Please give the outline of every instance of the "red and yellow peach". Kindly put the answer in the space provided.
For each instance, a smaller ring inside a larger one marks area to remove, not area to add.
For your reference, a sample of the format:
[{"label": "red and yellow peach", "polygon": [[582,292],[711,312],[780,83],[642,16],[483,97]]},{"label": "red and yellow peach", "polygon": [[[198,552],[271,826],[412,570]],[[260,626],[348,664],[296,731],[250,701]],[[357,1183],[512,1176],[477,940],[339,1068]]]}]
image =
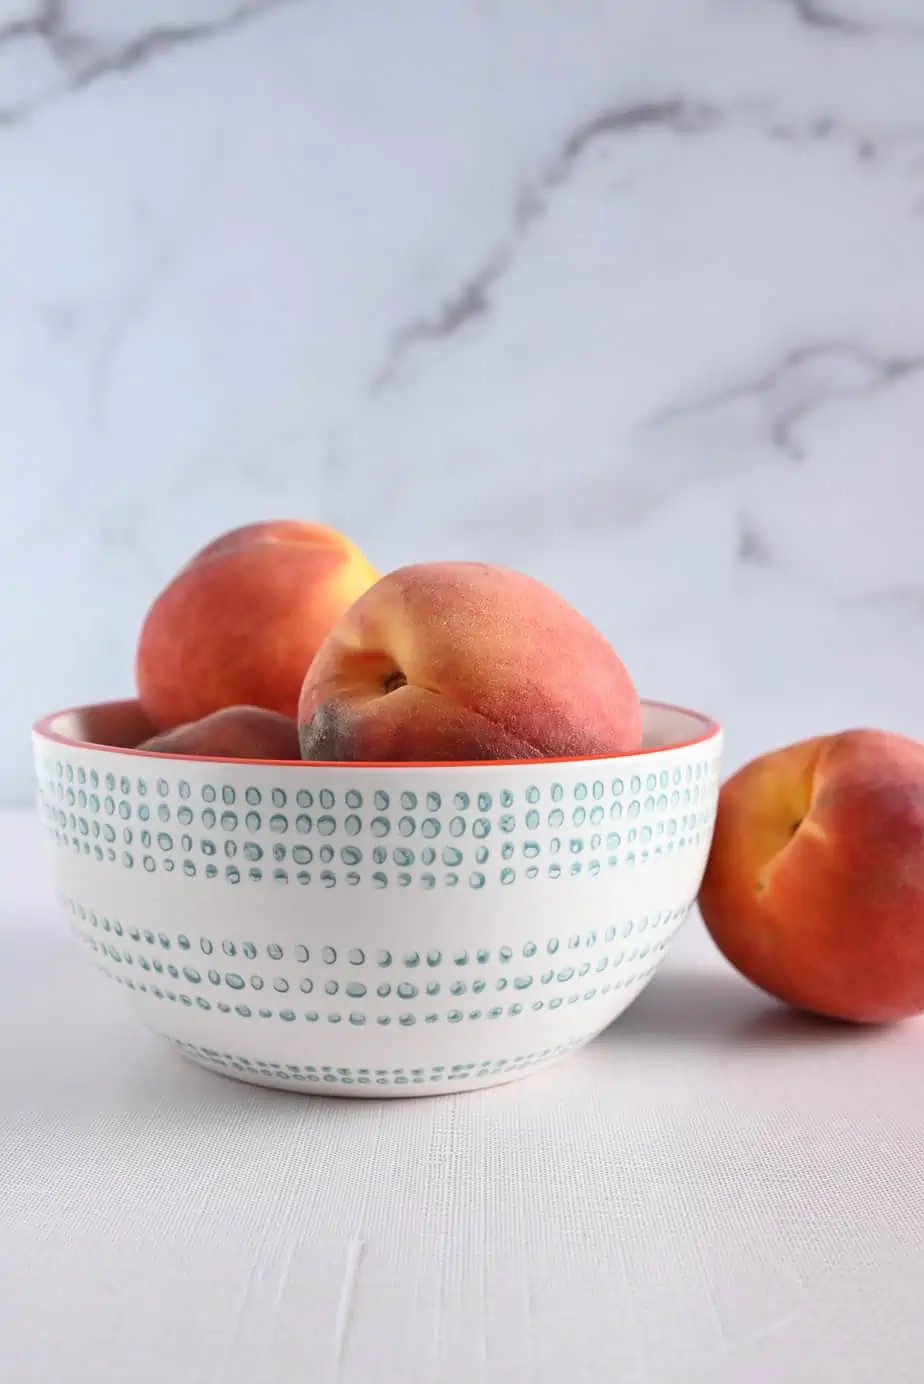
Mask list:
[{"label": "red and yellow peach", "polygon": [[137,653],[136,672],[140,702],[159,731],[197,721],[228,706],[251,705],[294,718],[305,671],[331,627],[353,601],[376,580],[376,573],[361,552],[340,533],[321,525],[285,520],[250,525],[222,536],[196,554],[157,597],[144,622]]},{"label": "red and yellow peach", "polygon": [[262,708],[250,706],[234,706],[215,712],[197,721],[181,725],[146,740],[138,748],[157,752],[208,757],[283,760],[298,760],[300,756],[297,725],[293,719]]},{"label": "red and yellow peach", "polygon": [[856,730],[802,742],[758,757],[734,774],[721,789],[713,844],[698,903],[707,927],[726,958],[757,986],[795,1006],[835,1018],[868,1022],[897,1020],[924,1011],[924,744],[891,733]]},{"label": "red and yellow peach", "polygon": [[471,760],[619,754],[640,747],[641,715],[638,694],[621,660],[601,634],[563,599],[527,575],[479,562],[435,562],[404,567],[382,578],[347,610],[323,643],[305,678],[299,706],[301,749],[305,759],[366,761]]}]

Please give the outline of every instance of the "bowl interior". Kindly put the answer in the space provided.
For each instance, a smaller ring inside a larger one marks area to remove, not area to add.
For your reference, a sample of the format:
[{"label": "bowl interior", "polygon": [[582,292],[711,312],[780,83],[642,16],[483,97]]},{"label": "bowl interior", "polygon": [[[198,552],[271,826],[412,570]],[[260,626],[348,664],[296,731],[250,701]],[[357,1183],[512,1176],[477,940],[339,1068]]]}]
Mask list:
[{"label": "bowl interior", "polygon": [[665,703],[643,700],[642,705],[643,749],[648,750],[661,749],[690,743],[709,738],[718,731],[718,726],[708,717],[697,712]]},{"label": "bowl interior", "polygon": [[[125,700],[68,709],[50,715],[37,722],[36,734],[61,742],[132,751],[142,741],[156,732],[137,700]],[[709,739],[719,731],[716,723],[703,714],[662,702],[642,700],[643,739],[642,751],[650,751],[689,744]],[[155,755],[148,751],[137,751],[155,758],[189,758],[181,755]],[[538,761],[515,761],[534,764]]]}]

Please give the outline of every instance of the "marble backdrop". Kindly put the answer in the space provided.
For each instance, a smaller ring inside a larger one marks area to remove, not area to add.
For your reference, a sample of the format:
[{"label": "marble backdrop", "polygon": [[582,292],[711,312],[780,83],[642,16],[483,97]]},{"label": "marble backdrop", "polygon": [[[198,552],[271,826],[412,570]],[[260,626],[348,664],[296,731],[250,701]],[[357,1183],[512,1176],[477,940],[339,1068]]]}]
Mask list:
[{"label": "marble backdrop", "polygon": [[864,722],[924,735],[924,9],[919,0],[285,0],[0,0],[0,389],[2,654],[0,799],[31,796],[29,721],[47,708],[129,692],[136,630],[150,598],[189,551],[226,526],[285,513],[320,518],[347,530],[382,568],[431,557],[472,556],[522,567],[559,588],[615,641],[645,694],[709,709],[727,724],[729,766],[762,747],[819,731]]}]

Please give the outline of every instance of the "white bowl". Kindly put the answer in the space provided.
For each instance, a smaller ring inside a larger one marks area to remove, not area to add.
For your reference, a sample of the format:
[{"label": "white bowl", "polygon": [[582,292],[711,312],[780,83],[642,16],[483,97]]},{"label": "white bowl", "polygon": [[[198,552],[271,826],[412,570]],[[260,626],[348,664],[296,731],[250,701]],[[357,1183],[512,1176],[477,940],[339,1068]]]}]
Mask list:
[{"label": "white bowl", "polygon": [[587,1043],[628,1006],[653,974],[698,892],[713,832],[722,736],[714,722],[692,711],[646,702],[644,749],[624,757],[510,763],[355,765],[205,759],[132,750],[146,729],[136,703],[126,702],[54,713],[35,726],[34,745],[43,816],[51,842],[58,890],[76,934],[100,969],[122,988],[141,1018],[187,1057],[219,1072],[265,1086],[357,1096],[403,1096],[492,1086],[543,1068]]}]

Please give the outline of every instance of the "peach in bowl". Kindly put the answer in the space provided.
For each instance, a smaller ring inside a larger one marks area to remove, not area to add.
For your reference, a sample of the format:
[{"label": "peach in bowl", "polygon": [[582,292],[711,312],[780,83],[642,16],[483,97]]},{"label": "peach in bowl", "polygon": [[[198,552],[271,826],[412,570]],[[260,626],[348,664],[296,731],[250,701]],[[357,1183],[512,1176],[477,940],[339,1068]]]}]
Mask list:
[{"label": "peach in bowl", "polygon": [[539,1070],[578,1050],[617,1017],[647,985],[698,893],[714,829],[722,735],[716,723],[698,713],[648,701],[642,704],[643,740],[640,750],[616,756],[469,762],[335,763],[197,756],[136,749],[154,729],[137,702],[120,702],[55,713],[35,725],[34,748],[42,814],[52,848],[58,891],[74,932],[90,958],[122,991],[144,1021],[185,1056],[213,1070],[263,1086],[355,1096],[404,1096],[493,1086]]}]

